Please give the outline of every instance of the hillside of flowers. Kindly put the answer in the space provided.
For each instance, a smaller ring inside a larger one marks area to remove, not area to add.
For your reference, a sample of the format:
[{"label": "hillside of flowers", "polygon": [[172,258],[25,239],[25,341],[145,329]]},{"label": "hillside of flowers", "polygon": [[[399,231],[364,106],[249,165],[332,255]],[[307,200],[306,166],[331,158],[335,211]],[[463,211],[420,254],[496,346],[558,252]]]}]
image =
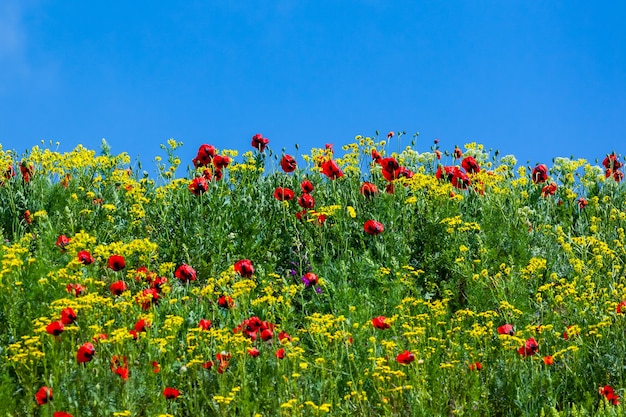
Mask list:
[{"label": "hillside of flowers", "polygon": [[[423,141],[392,132],[383,137],[356,137],[354,143],[277,153],[263,134],[253,136],[249,150],[218,149],[219,144],[183,144],[172,139],[163,145],[153,173],[125,153],[113,154],[105,142],[97,151],[80,146],[68,153],[37,146],[22,154],[0,148],[0,416],[109,416],[622,416],[626,382],[626,189],[623,183],[623,158],[612,150],[599,150],[597,165],[581,159],[560,158],[529,166],[473,143],[459,146]],[[195,158],[180,158],[189,148]]]}]

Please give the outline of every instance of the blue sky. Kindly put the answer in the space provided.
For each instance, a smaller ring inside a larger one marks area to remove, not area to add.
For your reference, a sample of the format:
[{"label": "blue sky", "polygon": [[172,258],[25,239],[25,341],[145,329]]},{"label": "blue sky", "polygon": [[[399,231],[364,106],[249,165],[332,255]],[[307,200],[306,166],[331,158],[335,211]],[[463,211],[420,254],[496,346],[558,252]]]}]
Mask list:
[{"label": "blue sky", "polygon": [[186,143],[180,155],[190,161],[201,143],[210,143],[219,148],[250,149],[250,138],[257,132],[269,138],[273,151],[295,153],[296,142],[301,150],[333,143],[337,146],[351,142],[355,136],[393,131],[420,132],[416,150],[427,151],[436,137],[444,150],[475,140],[504,154],[514,154],[520,163],[548,162],[555,156],[576,156],[593,161],[611,151],[626,154],[626,1],[495,0],[439,1],[370,0],[262,1],[117,1],[3,0],[0,4],[0,144],[20,152],[43,141],[59,141],[67,151],[79,143],[95,149],[105,137],[115,153],[125,151],[147,163],[160,152],[159,145],[171,137]]}]

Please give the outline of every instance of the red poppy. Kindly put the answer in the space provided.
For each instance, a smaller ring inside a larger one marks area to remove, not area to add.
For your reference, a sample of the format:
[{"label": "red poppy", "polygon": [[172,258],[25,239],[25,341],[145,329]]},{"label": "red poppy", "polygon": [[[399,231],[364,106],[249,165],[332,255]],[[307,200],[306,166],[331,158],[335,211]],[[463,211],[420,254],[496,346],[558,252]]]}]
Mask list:
[{"label": "red poppy", "polygon": [[606,156],[603,161],[602,164],[607,170],[616,170],[622,167],[623,165],[621,161],[619,161],[618,156],[614,153],[616,152],[612,152],[611,154]]},{"label": "red poppy", "polygon": [[328,177],[329,179],[334,180],[343,176],[344,175],[342,171],[334,160],[325,160],[321,165],[322,173]]},{"label": "red poppy", "polygon": [[245,278],[249,278],[253,276],[254,272],[255,271],[251,261],[247,259],[237,261],[234,265],[234,268],[237,273],[241,276]]},{"label": "red poppy", "polygon": [[211,361],[207,361],[203,363],[202,366],[205,369],[211,369],[213,367],[214,363]]},{"label": "red poppy", "polygon": [[283,331],[281,331],[278,336],[279,341],[281,341],[286,340],[291,341],[291,337],[287,332]]},{"label": "red poppy", "polygon": [[231,308],[234,306],[234,302],[232,298],[228,296],[223,295],[219,297],[218,302],[217,302],[219,307],[227,309]]},{"label": "red poppy", "polygon": [[106,340],[108,339],[108,335],[104,333],[103,333],[95,335],[92,339],[96,344],[98,342],[102,340]]},{"label": "red poppy", "polygon": [[542,183],[546,181],[547,181],[548,175],[548,169],[546,165],[544,164],[539,164],[533,168],[532,173],[532,181],[536,184]]},{"label": "red poppy", "polygon": [[79,262],[80,262],[84,265],[89,265],[94,263],[94,259],[90,252],[83,250],[84,251],[79,251],[77,255]]},{"label": "red poppy", "polygon": [[22,160],[19,165],[20,171],[22,175],[24,180],[26,183],[30,182],[31,177],[34,173],[34,166],[33,162]]},{"label": "red poppy", "polygon": [[251,347],[253,348],[248,348],[247,351],[248,355],[255,358],[259,356],[260,355],[260,351],[255,347]]},{"label": "red poppy", "polygon": [[206,192],[208,189],[207,179],[203,176],[194,178],[190,183],[189,182],[188,188],[190,192],[196,196],[198,196]]},{"label": "red poppy", "polygon": [[269,142],[269,139],[265,138],[264,138],[260,133],[256,134],[252,137],[252,141],[251,143],[252,147],[262,152],[264,151]]},{"label": "red poppy", "polygon": [[463,154],[461,149],[455,146],[455,148],[453,152],[453,155],[455,159],[459,159],[463,156],[461,155]]},{"label": "red poppy", "polygon": [[73,323],[77,318],[77,316],[73,309],[68,307],[68,308],[63,309],[61,312],[61,322],[65,325],[69,325]]},{"label": "red poppy", "polygon": [[466,173],[462,171],[457,167],[455,167],[451,182],[454,187],[461,189],[466,189],[470,184],[470,180]]},{"label": "red poppy", "polygon": [[382,157],[380,153],[375,149],[372,149],[371,154],[372,158],[375,163],[379,164],[381,163]]},{"label": "red poppy", "polygon": [[44,386],[39,389],[35,395],[35,398],[38,404],[38,405],[42,405],[46,404],[53,399],[53,396],[52,389],[46,386]]},{"label": "red poppy", "polygon": [[277,187],[274,192],[273,194],[274,198],[280,201],[285,201],[292,200],[294,197],[294,193],[291,189],[283,187]]},{"label": "red poppy", "polygon": [[167,399],[175,399],[179,397],[180,393],[180,391],[178,389],[169,387],[166,387],[163,392],[163,396]]},{"label": "red poppy", "polygon": [[619,314],[626,313],[626,300],[623,300],[618,304],[616,308],[616,312]]},{"label": "red poppy", "polygon": [[65,252],[66,248],[66,247],[70,242],[72,240],[64,235],[60,235],[57,239],[56,243],[56,246],[60,248],[62,252]]},{"label": "red poppy", "polygon": [[53,417],[73,417],[72,415],[66,412],[60,411],[58,411],[53,413]]},{"label": "red poppy", "polygon": [[230,164],[230,159],[228,156],[216,155],[213,159],[213,165],[215,166],[216,170],[215,174],[216,178],[216,180],[219,180],[218,175],[219,177],[218,170],[220,173],[222,169],[226,167]]},{"label": "red poppy", "polygon": [[515,332],[514,331],[513,325],[509,324],[506,324],[499,326],[497,329],[498,334],[505,334],[511,336],[513,336]]},{"label": "red poppy", "polygon": [[136,332],[146,332],[148,327],[150,327],[150,323],[146,320],[144,319],[140,319],[135,323],[134,328]]},{"label": "red poppy", "polygon": [[553,356],[547,355],[548,356],[544,356],[542,359],[545,365],[552,365],[554,364],[554,360]]},{"label": "red poppy", "polygon": [[532,356],[538,352],[538,345],[534,338],[531,338],[527,339],[524,345],[517,349],[518,353],[524,357],[528,356]]},{"label": "red poppy", "polygon": [[318,276],[311,272],[308,272],[303,275],[301,279],[304,284],[306,287],[313,286],[318,284],[319,280]]},{"label": "red poppy", "polygon": [[301,207],[306,209],[315,207],[315,202],[313,197],[309,194],[303,193],[298,199],[298,203]]},{"label": "red poppy", "polygon": [[212,163],[212,159],[215,155],[216,151],[213,145],[204,144],[199,147],[196,157],[192,161],[195,167],[207,166]]},{"label": "red poppy", "polygon": [[379,193],[379,191],[375,184],[369,182],[365,182],[361,185],[360,189],[360,193],[365,197],[370,198],[374,196]]},{"label": "red poppy", "polygon": [[297,165],[296,161],[292,156],[288,155],[285,155],[281,158],[280,165],[284,172],[288,173],[292,172],[296,169]]},{"label": "red poppy", "polygon": [[50,323],[50,324],[46,326],[46,332],[54,336],[59,336],[64,330],[64,325],[62,321],[55,321]]},{"label": "red poppy", "polygon": [[585,208],[588,204],[588,200],[586,198],[582,197],[580,197],[577,201],[578,205],[581,210]]},{"label": "red poppy", "polygon": [[126,356],[120,357],[116,355],[112,357],[111,364],[111,369],[113,373],[117,374],[124,380],[128,380],[129,373],[128,366],[128,361]]},{"label": "red poppy", "polygon": [[141,305],[143,310],[148,310],[152,305],[157,304],[160,297],[158,292],[156,288],[146,288],[136,297],[136,301]]},{"label": "red poppy", "polygon": [[[29,210],[26,210],[24,213],[23,218],[24,216],[24,221],[28,224],[32,224],[33,219],[32,218],[31,214]],[[0,181],[0,185],[2,185],[1,183]]]},{"label": "red poppy", "polygon": [[391,157],[381,159],[382,173],[383,177],[388,181],[392,181],[399,177],[400,167],[396,159]]},{"label": "red poppy", "polygon": [[273,331],[268,328],[264,329],[263,329],[260,334],[261,340],[266,341],[271,340],[273,337]]},{"label": "red poppy", "polygon": [[364,231],[369,234],[372,235],[377,235],[381,234],[384,230],[384,225],[381,223],[377,221],[373,220],[367,220],[364,225]]},{"label": "red poppy", "polygon": [[398,355],[397,355],[396,359],[398,363],[405,364],[409,364],[415,360],[415,358],[414,354],[407,350],[404,351],[404,352]]},{"label": "red poppy", "polygon": [[176,278],[183,282],[191,281],[195,281],[197,276],[195,270],[190,266],[186,264],[182,264],[176,269],[175,274]]},{"label": "red poppy", "polygon": [[108,260],[108,268],[112,269],[114,271],[119,271],[125,268],[126,265],[124,256],[119,255],[111,255]]},{"label": "red poppy", "polygon": [[69,283],[71,284],[67,284],[66,289],[67,292],[76,296],[77,297],[87,292],[87,288],[80,284],[74,283]]},{"label": "red poppy", "polygon": [[92,343],[87,342],[80,346],[77,352],[77,359],[78,363],[83,363],[88,362],[92,360],[94,355],[95,355],[95,348]]},{"label": "red poppy", "polygon": [[199,327],[203,330],[209,330],[211,326],[212,323],[211,320],[205,319],[201,319],[199,322],[198,327]]},{"label": "red poppy", "polygon": [[391,139],[394,135],[394,133],[395,132],[392,131],[388,132],[387,137],[387,139]]},{"label": "red poppy", "polygon": [[286,355],[284,348],[281,348],[276,351],[275,356],[279,359],[283,359]]},{"label": "red poppy", "polygon": [[375,328],[383,330],[386,329],[390,328],[390,324],[386,322],[387,318],[388,317],[382,316],[377,316],[379,317],[375,317],[372,319],[372,323]]},{"label": "red poppy", "polygon": [[469,370],[474,371],[478,371],[482,370],[482,366],[483,367],[481,362],[475,361],[477,362],[472,363],[468,365]]},{"label": "red poppy", "polygon": [[395,188],[393,183],[391,182],[390,182],[386,185],[385,190],[385,192],[388,194],[394,194]]},{"label": "red poppy", "polygon": [[480,172],[480,168],[476,161],[474,157],[470,156],[466,156],[461,162],[462,167],[464,168],[467,173],[471,174],[475,174],[479,172]]},{"label": "red poppy", "polygon": [[295,213],[295,217],[299,220],[303,220],[302,219],[307,217],[308,215],[308,211],[306,210],[302,210]]},{"label": "red poppy", "polygon": [[440,160],[442,155],[442,152],[439,150],[435,150],[434,152],[437,159],[438,160]]},{"label": "red poppy", "polygon": [[605,174],[607,179],[608,178],[612,176],[613,176],[614,181],[619,182],[623,180],[624,178],[624,174],[619,170],[612,170],[608,169]]},{"label": "red poppy", "polygon": [[454,177],[455,167],[453,166],[443,166],[439,165],[435,174],[435,177],[440,180],[444,179],[448,181],[452,181],[453,175]]},{"label": "red poppy", "polygon": [[307,180],[303,180],[301,183],[301,187],[302,193],[306,194],[310,194],[314,189],[314,188],[313,184],[309,181]]},{"label": "red poppy", "polygon": [[600,387],[598,391],[600,395],[604,396],[612,405],[619,405],[619,395],[615,394],[614,390],[611,386],[607,385]]},{"label": "red poppy", "polygon": [[159,373],[160,371],[160,364],[156,361],[152,361],[151,366],[152,364],[152,372],[155,373]]},{"label": "red poppy", "polygon": [[548,195],[553,195],[556,193],[557,187],[556,183],[553,182],[549,184],[544,186],[542,189],[542,196],[545,197],[550,196]]},{"label": "red poppy", "polygon": [[123,280],[119,280],[111,284],[109,288],[112,294],[116,296],[120,296],[123,292],[127,290],[127,286]]}]

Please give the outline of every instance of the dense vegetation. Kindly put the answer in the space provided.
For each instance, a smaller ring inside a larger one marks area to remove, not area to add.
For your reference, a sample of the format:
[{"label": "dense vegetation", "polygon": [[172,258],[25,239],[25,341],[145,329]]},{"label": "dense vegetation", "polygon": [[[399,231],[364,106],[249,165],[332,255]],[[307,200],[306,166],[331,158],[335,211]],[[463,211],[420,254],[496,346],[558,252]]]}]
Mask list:
[{"label": "dense vegetation", "polygon": [[251,151],[243,154],[202,144],[192,162],[178,159],[181,143],[169,140],[154,176],[124,154],[114,155],[104,143],[99,153],[79,146],[68,154],[35,147],[22,156],[0,148],[0,238],[0,414],[55,416],[319,416],[389,416],[619,415],[626,378],[626,275],[625,261],[626,195],[621,172],[622,160],[616,154],[598,155],[604,166],[593,166],[585,161],[556,158],[551,165],[519,166],[512,156],[499,157],[474,143],[445,152],[436,141],[423,153],[414,144],[391,153],[394,144],[406,139],[390,133],[385,140],[363,137],[335,152],[330,145],[303,155],[274,154],[263,136],[254,135]]}]

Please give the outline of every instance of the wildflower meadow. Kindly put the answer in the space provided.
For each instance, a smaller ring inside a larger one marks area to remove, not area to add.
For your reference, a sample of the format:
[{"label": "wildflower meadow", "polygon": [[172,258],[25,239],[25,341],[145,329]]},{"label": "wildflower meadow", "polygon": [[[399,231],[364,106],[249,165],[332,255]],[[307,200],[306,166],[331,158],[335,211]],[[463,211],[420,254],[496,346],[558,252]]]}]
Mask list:
[{"label": "wildflower meadow", "polygon": [[[624,416],[622,401],[626,388],[626,189],[623,182],[623,158],[611,149],[599,149],[597,162],[560,157],[529,166],[475,143],[455,147],[393,131],[379,137],[356,137],[353,143],[288,152],[272,149],[270,140],[258,133],[243,152],[217,148],[220,144],[184,144],[172,139],[162,146],[153,173],[124,153],[114,154],[104,141],[97,151],[80,146],[67,153],[42,144],[22,154],[0,148],[0,416],[252,416]],[[189,149],[197,155],[181,160],[181,151]]]}]

